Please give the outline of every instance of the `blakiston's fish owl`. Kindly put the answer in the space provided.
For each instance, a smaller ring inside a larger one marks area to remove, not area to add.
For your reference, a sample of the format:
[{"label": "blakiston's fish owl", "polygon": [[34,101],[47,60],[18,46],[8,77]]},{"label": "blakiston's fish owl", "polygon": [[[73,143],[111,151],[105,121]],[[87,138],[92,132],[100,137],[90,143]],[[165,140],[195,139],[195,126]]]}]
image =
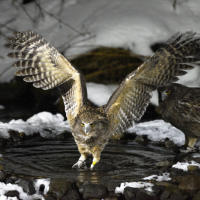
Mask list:
[{"label": "blakiston's fish owl", "polygon": [[[173,83],[173,84],[158,89],[159,93],[159,103],[161,108],[162,116],[165,121],[169,122],[174,126],[182,131],[185,135],[185,144],[186,150],[187,151],[192,151],[196,150],[194,146],[198,137],[200,137],[200,88],[190,88],[179,84]],[[185,151],[185,150],[181,150],[181,151]]]},{"label": "blakiston's fish owl", "polygon": [[66,115],[70,125],[72,133],[81,155],[78,161],[72,166],[80,168],[89,154],[93,154],[93,161],[90,168],[92,169],[96,163],[100,161],[100,155],[112,134],[122,133],[128,128],[133,126],[134,121],[138,121],[143,115],[150,101],[152,95],[152,91],[156,89],[167,85],[178,80],[177,76],[186,74],[185,70],[192,69],[191,63],[199,61],[200,47],[199,42],[200,38],[196,37],[194,32],[187,32],[183,34],[178,33],[173,36],[151,57],[134,71],[126,76],[122,82],[110,98],[107,104],[101,107],[96,107],[88,100],[87,95],[86,85],[83,74],[76,68],[69,63],[67,59],[63,56],[52,46],[38,34],[32,31],[17,32],[11,37],[6,38],[10,42],[4,45],[15,51],[8,54],[9,57],[19,59],[14,63],[14,67],[21,68],[16,74],[18,76],[26,76],[23,81],[32,82],[34,87],[41,88],[45,90],[58,87],[62,95],[65,106]]}]

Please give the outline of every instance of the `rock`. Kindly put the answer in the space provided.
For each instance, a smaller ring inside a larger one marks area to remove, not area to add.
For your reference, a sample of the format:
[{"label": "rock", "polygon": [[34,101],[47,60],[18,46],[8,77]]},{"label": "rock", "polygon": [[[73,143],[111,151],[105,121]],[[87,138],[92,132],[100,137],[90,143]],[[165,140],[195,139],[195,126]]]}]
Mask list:
[{"label": "rock", "polygon": [[184,172],[182,169],[172,168],[171,171],[170,175],[171,173],[171,177],[172,176],[182,175]]},{"label": "rock", "polygon": [[48,194],[51,194],[57,198],[62,198],[71,188],[71,182],[68,181],[68,180],[60,178],[55,178],[53,179],[52,179],[50,183],[49,188]]},{"label": "rock", "polygon": [[105,198],[107,194],[106,187],[102,185],[93,184],[89,183],[85,184],[84,184],[79,188],[79,192],[83,195],[83,199],[100,199]]},{"label": "rock", "polygon": [[154,185],[152,188],[153,192],[157,195],[160,195],[163,191],[165,188],[165,186],[163,185]]},{"label": "rock", "polygon": [[160,198],[160,200],[164,200],[168,199],[169,195],[170,197],[170,192],[168,190],[164,190],[161,195]]},{"label": "rock", "polygon": [[67,195],[62,198],[61,200],[81,200],[79,193],[76,189],[72,189],[68,191]]},{"label": "rock", "polygon": [[12,176],[8,178],[5,183],[8,184],[9,183],[13,184],[19,179],[13,176]]},{"label": "rock", "polygon": [[0,182],[4,182],[5,181],[6,175],[4,171],[0,171]]},{"label": "rock", "polygon": [[139,191],[137,192],[135,200],[158,200],[158,196],[157,198],[154,193],[149,194],[149,192],[143,189],[139,189]]},{"label": "rock", "polygon": [[169,140],[169,138],[166,138],[165,141],[165,147],[169,149],[173,149],[177,147],[176,146],[173,141]]},{"label": "rock", "polygon": [[47,200],[55,200],[57,199],[52,196],[48,196],[44,199]]},{"label": "rock", "polygon": [[167,160],[159,161],[156,165],[156,167],[172,167],[172,166],[174,163],[172,160],[168,159]]},{"label": "rock", "polygon": [[200,176],[196,175],[188,175],[184,176],[181,176],[177,177],[177,181],[181,184],[178,185],[179,189],[184,190],[192,190],[192,191],[196,190],[200,190]]},{"label": "rock", "polygon": [[114,192],[116,188],[117,186],[118,188],[119,184],[115,182],[109,182],[107,186],[108,193],[109,192]]},{"label": "rock", "polygon": [[115,168],[115,166],[110,163],[106,163],[101,161],[99,162],[94,166],[93,170],[106,172],[112,170],[116,169]]},{"label": "rock", "polygon": [[43,185],[42,183],[39,188],[39,192],[42,194],[43,194],[45,187],[44,183]]},{"label": "rock", "polygon": [[180,162],[187,162],[193,160],[193,158],[191,154],[185,153],[181,153],[177,154],[174,158],[174,161],[175,163]]},{"label": "rock", "polygon": [[200,190],[194,197],[192,200],[199,200],[200,198]]},{"label": "rock", "polygon": [[197,166],[191,165],[186,168],[190,171],[198,171],[199,169],[199,167]]},{"label": "rock", "polygon": [[27,178],[23,178],[19,181],[18,185],[22,187],[24,192],[30,195],[32,195],[36,193],[35,186],[34,188],[33,181],[31,179]]},{"label": "rock", "polygon": [[141,135],[143,136],[137,135],[135,139],[135,141],[141,144],[143,144],[147,142],[148,140],[146,135]]},{"label": "rock", "polygon": [[136,195],[139,190],[139,188],[126,187],[124,190],[124,195],[126,200],[135,200],[136,199]]},{"label": "rock", "polygon": [[4,194],[6,197],[17,197],[19,200],[19,192],[15,190],[11,190],[13,191],[9,191]]}]

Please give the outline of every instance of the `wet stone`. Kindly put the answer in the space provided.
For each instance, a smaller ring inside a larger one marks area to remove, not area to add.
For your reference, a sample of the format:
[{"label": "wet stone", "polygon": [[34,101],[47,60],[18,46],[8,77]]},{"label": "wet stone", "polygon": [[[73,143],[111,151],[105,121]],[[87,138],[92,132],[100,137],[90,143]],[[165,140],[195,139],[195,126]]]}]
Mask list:
[{"label": "wet stone", "polygon": [[95,165],[93,169],[93,170],[105,172],[107,171],[114,170],[115,169],[115,165],[114,167],[111,163],[106,163],[101,161]]},{"label": "wet stone", "polygon": [[87,183],[82,185],[79,189],[79,192],[83,195],[83,199],[98,199],[105,198],[107,195],[106,187],[102,185],[98,184],[99,185],[95,184],[92,184],[87,182]]},{"label": "wet stone", "polygon": [[175,163],[180,162],[187,162],[193,160],[193,158],[191,154],[185,153],[181,153],[177,154],[174,158],[174,161]]},{"label": "wet stone", "polygon": [[176,146],[173,141],[169,140],[169,138],[166,138],[165,141],[165,147],[169,149],[173,149],[177,147]]},{"label": "wet stone", "polygon": [[5,181],[6,175],[4,171],[0,171],[0,182],[4,182]]},{"label": "wet stone", "polygon": [[153,192],[157,195],[160,195],[163,191],[165,188],[165,186],[163,185],[154,185],[152,188]]},{"label": "wet stone", "polygon": [[66,195],[60,200],[81,200],[79,193],[76,189],[71,189],[73,190],[69,190],[67,194],[68,195]]},{"label": "wet stone", "polygon": [[159,161],[156,165],[156,167],[173,167],[171,166],[175,163],[171,160],[167,159],[168,160]]},{"label": "wet stone", "polygon": [[9,191],[4,194],[6,197],[17,197],[19,200],[19,192],[15,190],[11,190],[13,191]]},{"label": "wet stone", "polygon": [[44,199],[47,200],[55,200],[57,199],[52,196],[48,196]]},{"label": "wet stone", "polygon": [[42,194],[43,194],[45,187],[44,183],[43,185],[42,183],[39,188],[39,192]]},{"label": "wet stone", "polygon": [[139,190],[139,188],[126,187],[124,190],[124,195],[126,200],[135,200],[136,199],[136,195]]},{"label": "wet stone", "polygon": [[63,197],[71,188],[71,182],[68,181],[68,180],[60,178],[56,178],[52,179],[50,183],[49,188],[48,194],[51,194],[56,197],[59,198]]},{"label": "wet stone", "polygon": [[194,197],[192,200],[199,200],[200,198],[200,190]]},{"label": "wet stone", "polygon": [[116,188],[117,186],[118,188],[119,184],[114,182],[109,182],[107,186],[107,190],[110,192],[114,192]]},{"label": "wet stone", "polygon": [[177,179],[180,184],[178,185],[179,189],[184,190],[200,190],[200,176],[196,175],[185,175],[187,176],[183,176],[177,177]]},{"label": "wet stone", "polygon": [[199,167],[197,166],[191,165],[186,168],[190,171],[198,171],[199,169]]},{"label": "wet stone", "polygon": [[169,195],[170,197],[170,192],[168,190],[164,190],[161,195],[160,198],[160,200],[164,200],[168,199]]},{"label": "wet stone", "polygon": [[136,199],[134,200],[158,200],[158,199],[157,195],[156,197],[154,193],[149,194],[148,191],[147,191],[143,189],[139,189],[139,190],[136,195]]},{"label": "wet stone", "polygon": [[138,136],[140,135],[136,136],[135,141],[141,144],[149,142],[148,141],[147,136],[146,135]]},{"label": "wet stone", "polygon": [[28,195],[32,195],[36,193],[35,186],[34,188],[33,181],[31,179],[27,178],[24,178],[20,180],[18,184],[18,185],[22,187],[24,192],[30,194]]}]

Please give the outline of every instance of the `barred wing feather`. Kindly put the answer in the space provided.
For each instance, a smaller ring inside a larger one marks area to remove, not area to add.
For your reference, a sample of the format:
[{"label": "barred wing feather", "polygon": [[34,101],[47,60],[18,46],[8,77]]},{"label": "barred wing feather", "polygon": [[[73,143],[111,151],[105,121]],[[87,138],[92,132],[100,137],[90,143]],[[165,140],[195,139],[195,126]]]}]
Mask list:
[{"label": "barred wing feather", "polygon": [[57,87],[59,88],[63,97],[65,105],[66,114],[71,117],[76,115],[87,97],[87,93],[84,79],[82,74],[69,63],[67,59],[63,56],[51,45],[42,37],[39,34],[32,31],[28,31],[24,32],[15,32],[14,36],[6,38],[9,43],[5,43],[5,47],[15,50],[15,51],[8,54],[9,57],[18,59],[13,66],[17,68],[23,68],[15,73],[18,76],[25,76],[24,81],[29,82],[33,82],[33,87],[41,88],[45,90]]},{"label": "barred wing feather", "polygon": [[185,70],[189,70],[194,68],[193,63],[198,63],[200,60],[200,38],[195,36],[195,33],[191,32],[187,32],[183,34],[177,33],[173,36],[151,57],[144,63],[140,66],[133,72],[127,75],[126,77],[110,98],[108,102],[105,107],[105,111],[108,115],[111,122],[112,129],[116,133],[124,132],[128,128],[132,126],[134,121],[138,121],[143,115],[151,99],[152,91],[159,87],[162,87],[167,85],[178,80],[178,77],[187,73]]}]

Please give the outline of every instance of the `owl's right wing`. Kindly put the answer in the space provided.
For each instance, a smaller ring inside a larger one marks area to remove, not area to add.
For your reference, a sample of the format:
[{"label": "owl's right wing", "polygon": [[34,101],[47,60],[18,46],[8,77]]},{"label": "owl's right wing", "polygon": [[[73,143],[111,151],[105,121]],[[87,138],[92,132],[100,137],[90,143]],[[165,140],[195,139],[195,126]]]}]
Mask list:
[{"label": "owl's right wing", "polygon": [[200,61],[200,37],[195,37],[195,33],[191,32],[187,32],[183,34],[178,33],[173,36],[152,56],[145,62],[134,71],[126,76],[126,77],[119,86],[110,98],[108,102],[105,107],[105,111],[109,118],[111,125],[113,133],[122,133],[128,128],[132,126],[134,121],[138,121],[143,115],[150,101],[152,95],[152,91],[156,89],[167,85],[178,80],[177,76],[183,75],[187,73],[185,70],[193,69],[193,63]]},{"label": "owl's right wing", "polygon": [[58,87],[60,90],[64,100],[66,113],[68,118],[72,118],[76,116],[81,106],[83,105],[87,98],[86,84],[83,76],[80,72],[69,63],[67,59],[63,56],[52,46],[43,38],[37,33],[32,31],[27,31],[23,32],[15,32],[13,37],[7,37],[6,40],[10,43],[6,43],[4,46],[15,51],[8,54],[9,57],[18,59],[13,66],[17,68],[23,68],[15,73],[18,76],[26,76],[23,81],[29,82],[33,82],[33,86],[37,88],[41,88],[44,90],[50,89],[56,87]]}]

